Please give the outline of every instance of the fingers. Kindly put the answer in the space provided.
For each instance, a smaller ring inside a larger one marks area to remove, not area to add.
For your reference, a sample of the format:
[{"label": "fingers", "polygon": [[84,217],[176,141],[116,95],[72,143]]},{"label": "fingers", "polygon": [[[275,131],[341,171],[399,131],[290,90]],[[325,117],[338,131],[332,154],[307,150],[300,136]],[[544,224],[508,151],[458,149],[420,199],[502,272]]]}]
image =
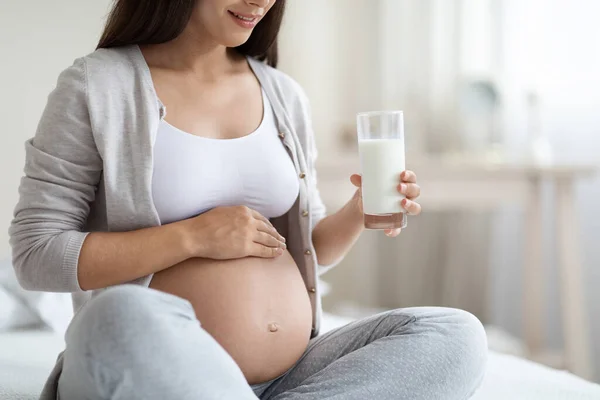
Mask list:
[{"label": "fingers", "polygon": [[285,238],[277,232],[277,231],[268,219],[258,212],[244,206],[244,211],[253,218],[254,224],[251,225],[257,230],[251,236],[252,242],[246,245],[246,254],[250,256],[265,258],[273,258],[283,254],[284,250],[286,249]]},{"label": "fingers", "polygon": [[276,248],[280,248],[284,251],[287,247],[286,244],[273,236],[269,233],[257,231],[254,240],[255,243],[260,244],[267,247]]},{"label": "fingers", "polygon": [[270,223],[268,224],[261,220],[262,221],[257,221],[257,224],[256,228],[258,232],[262,232],[269,235],[275,239],[282,244],[286,243],[286,239],[281,235],[277,232],[277,231]]},{"label": "fingers", "polygon": [[417,182],[417,178],[416,174],[412,171],[406,170],[408,171],[405,171],[400,174],[400,178],[401,182],[408,183],[415,183]]},{"label": "fingers", "polygon": [[401,229],[386,229],[384,232],[386,236],[393,238],[398,236],[401,232]]},{"label": "fingers", "polygon": [[413,201],[407,199],[403,199],[401,202],[401,206],[407,211],[409,215],[419,215],[421,212],[421,208],[420,204]]},{"label": "fingers", "polygon": [[283,250],[278,247],[268,247],[257,243],[253,243],[249,250],[249,255],[251,256],[263,258],[274,258],[279,256],[283,254]]},{"label": "fingers", "polygon": [[261,232],[265,232],[271,234],[275,238],[279,240],[283,243],[287,240],[281,235],[277,231],[269,220],[261,214],[255,210],[251,210],[252,216],[258,221],[257,230]]},{"label": "fingers", "polygon": [[350,178],[351,183],[355,186],[355,187],[360,188],[362,184],[362,179],[361,175],[355,174],[353,174]]},{"label": "fingers", "polygon": [[249,209],[253,217],[258,220],[261,221],[270,226],[272,226],[271,222],[268,219],[258,212],[252,209]]},{"label": "fingers", "polygon": [[409,199],[413,200],[419,197],[421,192],[420,186],[414,183],[402,183],[397,186],[397,188],[398,192],[404,195]]}]

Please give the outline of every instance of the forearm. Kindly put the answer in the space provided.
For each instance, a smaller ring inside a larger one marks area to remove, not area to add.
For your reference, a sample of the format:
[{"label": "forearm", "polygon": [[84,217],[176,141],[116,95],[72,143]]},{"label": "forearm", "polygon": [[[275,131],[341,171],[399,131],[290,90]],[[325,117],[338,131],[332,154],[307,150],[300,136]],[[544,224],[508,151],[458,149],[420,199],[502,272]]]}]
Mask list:
[{"label": "forearm", "polygon": [[84,290],[93,290],[127,282],[166,269],[191,257],[190,247],[187,241],[183,223],[174,223],[166,225],[119,233],[115,232],[100,232],[90,233],[84,241],[79,258],[77,274],[80,287]]},{"label": "forearm", "polygon": [[331,265],[338,261],[346,255],[358,238],[364,229],[363,215],[360,209],[358,198],[356,194],[348,203],[337,212],[321,220],[314,229],[312,237],[319,265]]}]

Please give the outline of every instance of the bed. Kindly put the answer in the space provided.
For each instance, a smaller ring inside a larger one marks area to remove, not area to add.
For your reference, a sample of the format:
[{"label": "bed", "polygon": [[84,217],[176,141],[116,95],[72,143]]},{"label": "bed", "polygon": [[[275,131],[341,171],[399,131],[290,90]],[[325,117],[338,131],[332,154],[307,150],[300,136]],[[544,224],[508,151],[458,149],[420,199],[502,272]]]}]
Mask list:
[{"label": "bed", "polygon": [[[477,400],[600,400],[600,385],[588,382],[566,372],[554,370],[513,356],[490,352],[488,370],[482,386],[472,399]],[[0,400],[25,400],[36,399],[59,351],[65,346],[62,336],[48,331],[21,331],[17,332],[0,333]],[[345,318],[325,315],[323,330],[328,331],[349,321]]]}]

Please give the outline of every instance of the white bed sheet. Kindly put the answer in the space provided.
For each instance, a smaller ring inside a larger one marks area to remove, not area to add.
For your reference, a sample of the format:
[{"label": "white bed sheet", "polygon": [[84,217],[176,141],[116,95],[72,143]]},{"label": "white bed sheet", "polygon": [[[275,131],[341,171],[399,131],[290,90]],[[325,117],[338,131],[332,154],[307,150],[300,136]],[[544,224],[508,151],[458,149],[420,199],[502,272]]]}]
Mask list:
[{"label": "white bed sheet", "polygon": [[472,400],[600,400],[600,386],[577,377],[567,372],[555,370],[517,357],[490,352],[487,372],[481,387]]},{"label": "white bed sheet", "polygon": [[61,336],[49,331],[25,331],[19,332],[0,333],[0,400],[33,400],[38,398],[46,379],[54,364],[58,354],[64,347],[64,340]]},{"label": "white bed sheet", "polygon": [[[472,399],[477,400],[600,400],[600,385],[585,381],[566,372],[554,370],[516,357],[490,352],[487,374],[480,389]],[[61,336],[48,332],[17,332],[0,334],[0,400],[28,400],[36,399],[44,383],[46,377],[53,365],[57,355],[64,348],[64,342]],[[322,329],[326,331],[347,323],[347,319],[326,315]]]}]

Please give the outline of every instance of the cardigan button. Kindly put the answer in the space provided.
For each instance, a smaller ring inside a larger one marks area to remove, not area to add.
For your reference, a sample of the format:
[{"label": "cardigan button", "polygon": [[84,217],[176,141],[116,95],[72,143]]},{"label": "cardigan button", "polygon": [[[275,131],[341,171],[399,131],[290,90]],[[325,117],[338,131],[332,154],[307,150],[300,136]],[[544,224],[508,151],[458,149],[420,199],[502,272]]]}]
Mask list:
[{"label": "cardigan button", "polygon": [[285,134],[284,132],[280,132],[279,135],[280,138],[283,139],[285,138]]},{"label": "cardigan button", "polygon": [[306,176],[307,175],[303,172],[302,171],[299,175],[300,179],[304,179]]},{"label": "cardigan button", "polygon": [[312,287],[314,288],[310,288],[309,291],[311,293],[316,293],[316,288]]},{"label": "cardigan button", "polygon": [[309,212],[305,210],[302,212],[302,216],[304,217],[308,217],[309,216]]},{"label": "cardigan button", "polygon": [[311,250],[307,250],[303,253],[306,253],[304,254],[308,256],[312,255],[312,254]]}]

